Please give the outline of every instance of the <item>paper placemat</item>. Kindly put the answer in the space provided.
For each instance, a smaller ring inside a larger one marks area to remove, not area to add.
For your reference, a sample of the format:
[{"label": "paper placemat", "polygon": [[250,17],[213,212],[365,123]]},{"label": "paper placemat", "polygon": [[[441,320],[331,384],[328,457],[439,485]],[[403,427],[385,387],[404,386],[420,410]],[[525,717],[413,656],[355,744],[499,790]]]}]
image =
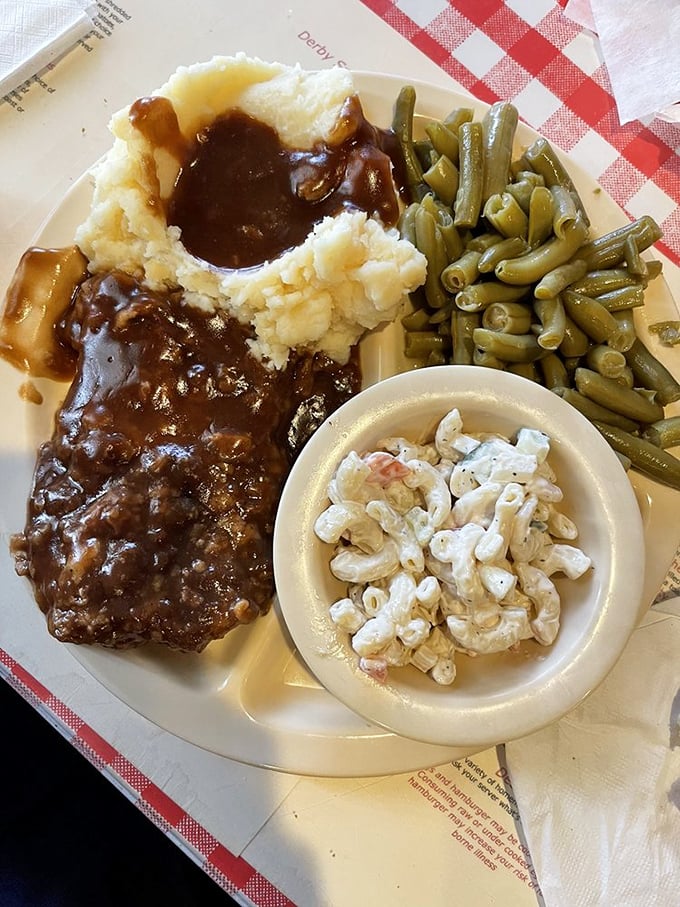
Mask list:
[{"label": "paper placemat", "polygon": [[[618,125],[610,88],[590,36],[564,17],[559,5],[548,0],[461,2],[401,0],[348,0],[341,6],[318,0],[275,9],[264,0],[254,0],[242,10],[237,24],[221,3],[198,0],[189,23],[183,11],[155,2],[100,0],[94,32],[56,65],[0,101],[0,153],[4,153],[0,193],[10,203],[0,206],[0,285],[5,286],[16,262],[44,217],[74,181],[111,144],[106,124],[113,110],[164,82],[173,66],[239,50],[306,66],[339,65],[401,74],[468,90],[488,101],[505,96],[516,102],[524,118],[588,167],[631,216],[652,212],[664,228],[669,284],[680,286],[675,265],[680,261],[680,192],[676,134],[668,123]],[[99,685],[53,640],[6,622],[0,631],[1,671],[161,828],[194,857],[225,889],[244,902],[258,905],[353,904],[372,896],[395,905],[422,903],[425,890],[432,905],[510,903],[519,907],[541,903],[502,748],[447,766],[387,778],[354,780],[301,779],[236,764],[193,747],[134,714]],[[49,149],[44,146],[44,121],[60,123]],[[387,884],[374,867],[394,866]],[[669,576],[669,592],[680,575],[676,561]],[[149,44],[163,22],[163,43]],[[379,834],[361,833],[378,819]],[[135,62],[120,69],[120,59]]]}]

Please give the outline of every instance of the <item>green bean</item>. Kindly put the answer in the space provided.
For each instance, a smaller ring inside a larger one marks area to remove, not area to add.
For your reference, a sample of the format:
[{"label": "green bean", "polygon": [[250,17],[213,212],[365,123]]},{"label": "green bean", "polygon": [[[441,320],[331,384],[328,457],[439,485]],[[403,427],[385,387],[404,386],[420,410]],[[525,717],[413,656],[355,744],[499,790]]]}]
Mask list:
[{"label": "green bean", "polygon": [[[406,206],[399,222],[399,233],[423,252],[428,264],[425,283],[409,295],[413,309],[401,319],[408,342],[409,356],[432,364],[447,361],[481,364],[511,370],[553,388],[566,388],[577,379],[590,386],[589,372],[609,381],[647,414],[630,428],[636,430],[669,401],[680,400],[680,385],[636,337],[633,309],[644,304],[644,289],[662,270],[661,261],[644,258],[642,253],[662,236],[655,219],[645,216],[594,240],[588,237],[589,222],[576,189],[555,151],[545,139],[539,139],[514,161],[510,155],[517,125],[517,110],[506,101],[492,105],[480,122],[475,122],[473,108],[458,108],[443,120],[426,121],[423,140],[413,141],[416,89],[406,84],[395,102],[392,126],[401,151],[407,192],[414,203]],[[572,387],[569,394],[584,395]]]},{"label": "green bean", "polygon": [[529,216],[531,198],[535,185],[527,180],[522,180],[516,182],[507,184],[504,191],[514,197],[524,212]]},{"label": "green bean", "polygon": [[547,352],[539,346],[533,334],[518,335],[514,334],[507,334],[478,327],[473,333],[473,337],[476,347],[506,362],[529,362],[541,358]]},{"label": "green bean", "polygon": [[483,137],[481,122],[465,122],[460,125],[458,134],[459,142],[459,167],[460,175],[459,186],[454,205],[454,222],[457,227],[475,227],[478,221],[482,202],[484,171]]},{"label": "green bean", "polygon": [[590,399],[611,410],[619,413],[637,422],[648,423],[655,422],[663,418],[663,407],[659,404],[654,403],[635,391],[622,386],[614,379],[605,377],[589,369],[581,367],[576,369],[574,377],[577,390]]},{"label": "green bean", "polygon": [[641,255],[633,236],[629,235],[624,242],[624,258],[627,270],[632,274],[643,279],[647,279],[648,270],[645,262]]},{"label": "green bean", "polygon": [[637,337],[635,324],[632,310],[622,310],[611,313],[618,324],[619,332],[617,340],[617,348],[624,353],[630,350]]},{"label": "green bean", "polygon": [[535,288],[534,293],[535,297],[539,299],[544,298],[551,298],[556,296],[573,283],[573,281],[584,275],[586,270],[585,264],[581,259],[575,258],[568,262],[555,268],[543,276]]},{"label": "green bean", "polygon": [[403,160],[407,186],[416,200],[420,199],[424,193],[423,170],[414,148],[413,139],[413,118],[415,107],[416,95],[415,88],[410,85],[404,85],[401,89],[396,100],[394,110],[392,122],[392,129],[397,139]]},{"label": "green bean", "polygon": [[421,205],[416,211],[415,220],[416,246],[423,254],[427,260],[427,269],[425,285],[425,293],[428,304],[433,308],[441,308],[446,302],[447,296],[440,280],[440,275],[448,260],[443,239],[433,216]]},{"label": "green bean", "polygon": [[661,344],[671,347],[680,343],[680,321],[676,320],[665,320],[657,322],[648,325],[649,332],[657,335]]},{"label": "green bean", "polygon": [[536,383],[540,383],[540,375],[535,362],[521,362],[508,364],[506,370],[521,377],[523,377]]},{"label": "green bean", "polygon": [[418,308],[413,311],[406,314],[401,318],[402,325],[406,331],[425,331],[430,325],[430,318],[428,312],[423,308]]},{"label": "green bean", "polygon": [[498,232],[485,232],[471,237],[464,247],[468,250],[475,251],[482,253],[491,247],[496,245],[502,241],[503,237]]},{"label": "green bean", "polygon": [[473,354],[473,364],[479,366],[490,368],[494,368],[498,370],[505,370],[507,363],[491,353],[485,350],[475,347]]},{"label": "green bean", "polygon": [[471,250],[467,250],[460,258],[446,266],[441,272],[441,282],[446,290],[453,293],[459,291],[475,282],[479,276],[478,265],[481,253]]},{"label": "green bean", "polygon": [[614,450],[622,454],[630,459],[632,466],[648,476],[676,489],[680,489],[680,461],[665,450],[656,446],[649,441],[643,438],[636,437],[613,426],[602,423],[596,421],[595,425]]},{"label": "green bean", "polygon": [[595,402],[578,391],[570,387],[555,387],[553,391],[580,412],[591,422],[597,421],[615,426],[626,431],[636,431],[638,423]]},{"label": "green bean", "polygon": [[491,330],[514,334],[526,334],[530,331],[532,317],[530,307],[525,304],[514,302],[506,302],[504,303],[493,303],[484,310],[482,317],[482,326]]},{"label": "green bean", "polygon": [[416,212],[419,206],[418,203],[412,203],[405,208],[401,215],[399,222],[399,230],[401,238],[408,240],[415,246],[416,244],[415,218]]},{"label": "green bean", "polygon": [[621,352],[613,349],[607,345],[597,344],[590,347],[586,354],[585,360],[589,368],[606,377],[613,378],[617,378],[623,373],[627,366],[625,355]]},{"label": "green bean", "polygon": [[658,403],[665,406],[680,399],[680,385],[673,376],[665,367],[647,348],[637,337],[630,349],[625,353],[626,359],[640,385],[656,391]]},{"label": "green bean", "polygon": [[563,302],[566,313],[573,321],[579,327],[596,343],[607,343],[615,349],[621,349],[624,345],[620,326],[616,318],[603,306],[595,299],[566,290],[562,295]]},{"label": "green bean", "polygon": [[457,131],[457,126],[455,131],[450,128],[441,121],[431,121],[425,128],[426,133],[434,150],[440,155],[446,156],[452,163],[456,164],[458,160],[459,151]]},{"label": "green bean", "polygon": [[442,352],[446,350],[448,343],[445,337],[433,331],[413,331],[405,334],[405,345],[404,352],[406,357],[418,359],[423,358],[432,352]]},{"label": "green bean", "polygon": [[513,141],[518,122],[518,113],[516,108],[508,102],[500,101],[491,105],[484,117],[482,123],[484,154],[484,172],[482,196],[482,204],[494,195],[502,193],[509,179]]},{"label": "green bean", "polygon": [[658,259],[650,259],[645,261],[647,272],[646,276],[643,282],[644,286],[648,286],[649,282],[659,276],[663,270],[663,263]]},{"label": "green bean", "polygon": [[550,352],[538,361],[543,377],[543,382],[547,388],[553,390],[559,387],[567,387],[569,384],[569,377],[562,358],[554,352]]},{"label": "green bean", "polygon": [[596,296],[597,301],[611,312],[615,312],[637,307],[644,305],[644,291],[642,285],[632,285],[634,286],[621,287]]},{"label": "green bean", "polygon": [[519,258],[501,262],[495,269],[496,276],[502,281],[513,284],[524,284],[537,282],[546,274],[558,266],[564,264],[572,258],[582,242],[587,232],[587,228],[584,222],[579,219],[566,229],[564,238],[553,238],[526,255]]},{"label": "green bean", "polygon": [[548,188],[559,185],[567,189],[573,198],[575,206],[586,226],[589,226],[589,220],[583,204],[571,178],[562,164],[549,142],[543,138],[539,138],[525,151],[524,156],[532,168],[543,177]]},{"label": "green bean", "polygon": [[474,283],[455,295],[455,303],[460,309],[470,312],[481,311],[494,302],[507,302],[516,301],[524,297],[530,290],[531,286],[512,286],[492,280],[481,283]]},{"label": "green bean", "polygon": [[429,192],[423,199],[420,204],[433,215],[443,239],[449,260],[455,260],[463,253],[463,241],[460,233],[453,223],[453,217],[450,209]]},{"label": "green bean", "polygon": [[528,228],[527,237],[529,244],[533,247],[537,247],[544,243],[551,234],[553,227],[554,203],[552,194],[546,186],[534,186],[531,191],[528,209]]},{"label": "green bean", "polygon": [[427,139],[420,139],[412,141],[414,150],[422,169],[425,170],[431,165],[438,155],[433,147],[431,142]]},{"label": "green bean", "polygon": [[573,384],[573,377],[575,370],[581,366],[582,360],[582,356],[574,357],[566,357],[566,355],[563,359],[564,365],[568,373],[571,377]]},{"label": "green bean", "polygon": [[447,156],[441,155],[423,174],[423,179],[445,205],[451,205],[456,197],[459,181],[458,169]]},{"label": "green bean", "polygon": [[449,207],[440,201],[433,192],[428,192],[419,202],[409,207],[418,207],[419,204],[434,217],[438,224],[446,222],[452,222],[452,215]]},{"label": "green bean", "polygon": [[412,310],[417,310],[424,309],[427,314],[428,306],[424,290],[424,286],[421,285],[413,291],[411,291],[408,295]]},{"label": "green bean", "polygon": [[448,260],[451,261],[458,259],[464,252],[464,244],[459,232],[451,220],[451,224],[439,225],[440,232],[443,238],[447,253]]},{"label": "green bean", "polygon": [[474,347],[473,332],[480,324],[480,314],[465,312],[455,308],[451,314],[451,333],[453,346],[451,360],[453,364],[474,364]]},{"label": "green bean", "polygon": [[451,315],[453,311],[453,305],[449,305],[445,310],[438,310],[430,319],[432,325],[435,326],[439,335],[449,338],[451,337]]},{"label": "green bean", "polygon": [[524,155],[523,153],[519,158],[511,160],[510,171],[513,178],[516,181],[520,180],[523,174],[527,172],[535,173],[532,168],[531,165]]},{"label": "green bean", "polygon": [[508,193],[491,195],[486,202],[483,209],[483,217],[500,233],[506,238],[527,236],[528,218],[514,197]]},{"label": "green bean", "polygon": [[565,331],[564,338],[560,344],[559,349],[562,356],[566,359],[579,359],[586,353],[590,343],[588,337],[572,319],[567,316],[565,318]]},{"label": "green bean", "polygon": [[623,386],[632,389],[635,385],[635,380],[632,369],[628,365],[622,372],[615,380]]},{"label": "green bean", "polygon": [[518,236],[504,239],[497,243],[491,246],[483,252],[479,260],[478,267],[480,273],[488,273],[494,271],[495,267],[501,260],[513,258],[526,253],[529,249],[527,243]]},{"label": "green bean", "polygon": [[586,295],[601,296],[607,294],[619,292],[623,294],[626,289],[632,294],[643,293],[649,282],[659,276],[662,272],[662,263],[657,259],[648,261],[647,275],[645,279],[631,275],[626,268],[612,268],[601,271],[589,272],[593,275],[610,275],[608,280],[604,277],[600,279],[588,280],[588,274],[584,279],[586,283]]},{"label": "green bean", "polygon": [[548,299],[538,299],[534,301],[534,309],[540,320],[541,324],[540,331],[537,336],[537,343],[544,349],[553,351],[559,348],[565,338],[566,326],[566,316],[563,304],[559,296]]},{"label": "green bean", "polygon": [[424,364],[427,366],[437,366],[447,364],[448,358],[445,352],[432,350],[428,354]]},{"label": "green bean", "polygon": [[636,387],[635,390],[647,399],[654,402],[656,398],[656,391],[641,387]]},{"label": "green bean", "polygon": [[550,187],[550,191],[553,198],[554,206],[553,229],[556,236],[563,238],[564,234],[565,228],[576,220],[577,216],[577,209],[573,197],[569,191],[564,185],[559,184],[555,184]]},{"label": "green bean", "polygon": [[540,175],[531,170],[526,170],[518,173],[514,182],[510,182],[505,188],[505,191],[513,195],[516,199],[526,214],[529,216],[531,196],[534,189],[538,187],[544,188],[548,191],[543,179]]},{"label": "green bean", "polygon": [[526,169],[519,172],[517,178],[518,181],[525,181],[529,183],[534,187],[546,187],[544,178],[538,173],[528,166]]},{"label": "green bean", "polygon": [[680,445],[680,415],[675,415],[660,420],[647,426],[643,434],[645,438],[655,445],[664,449]]},{"label": "green bean", "polygon": [[453,299],[449,298],[444,306],[432,312],[428,312],[428,323],[430,327],[436,327],[440,330],[442,325],[449,321],[454,307]]},{"label": "green bean", "polygon": [[647,214],[637,220],[584,244],[577,254],[586,261],[589,270],[599,269],[616,266],[624,260],[626,239],[631,235],[634,237],[638,251],[643,251],[661,238],[662,233],[657,223]]},{"label": "green bean", "polygon": [[449,129],[456,134],[463,123],[472,121],[474,117],[474,110],[470,108],[456,108],[447,115],[442,122]]},{"label": "green bean", "polygon": [[640,285],[639,280],[631,275],[625,268],[613,268],[590,270],[580,279],[574,281],[569,288],[575,292],[589,296],[596,296],[625,287]]}]

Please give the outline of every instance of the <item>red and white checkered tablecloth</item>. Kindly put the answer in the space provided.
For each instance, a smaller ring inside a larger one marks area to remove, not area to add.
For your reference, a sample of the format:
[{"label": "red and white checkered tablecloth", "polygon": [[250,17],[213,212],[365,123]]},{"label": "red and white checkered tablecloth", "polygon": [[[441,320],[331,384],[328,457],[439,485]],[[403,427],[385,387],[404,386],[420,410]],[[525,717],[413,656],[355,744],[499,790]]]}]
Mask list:
[{"label": "red and white checkered tablecloth", "polygon": [[637,121],[620,125],[606,67],[593,49],[595,37],[564,14],[565,0],[375,0],[361,1],[475,96],[489,103],[502,99],[513,101],[525,121],[557,146],[574,156],[633,219],[648,213],[662,226],[663,238],[656,246],[673,262],[680,265],[680,126],[655,118],[647,124]]}]

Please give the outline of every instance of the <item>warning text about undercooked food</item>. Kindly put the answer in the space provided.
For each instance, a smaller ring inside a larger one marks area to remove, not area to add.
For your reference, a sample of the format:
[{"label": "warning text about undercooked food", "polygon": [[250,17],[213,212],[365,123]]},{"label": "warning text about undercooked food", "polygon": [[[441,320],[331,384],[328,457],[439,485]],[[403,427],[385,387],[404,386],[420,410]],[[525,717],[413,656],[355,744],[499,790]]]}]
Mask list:
[{"label": "warning text about undercooked food", "polygon": [[416,772],[408,778],[408,785],[446,820],[451,838],[474,857],[491,872],[502,871],[510,873],[534,891],[539,888],[528,850],[516,833],[515,823],[519,818],[515,801],[501,768],[496,775],[489,775],[480,765],[467,758],[453,764],[459,775],[459,782],[443,769],[432,768]]}]

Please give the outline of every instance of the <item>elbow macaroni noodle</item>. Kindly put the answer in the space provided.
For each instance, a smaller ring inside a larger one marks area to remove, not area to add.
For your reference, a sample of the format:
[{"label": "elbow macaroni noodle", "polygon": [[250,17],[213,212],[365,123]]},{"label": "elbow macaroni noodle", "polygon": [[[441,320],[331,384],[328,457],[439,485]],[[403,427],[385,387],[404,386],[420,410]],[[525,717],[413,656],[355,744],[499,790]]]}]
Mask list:
[{"label": "elbow macaroni noodle", "polygon": [[591,559],[572,543],[577,537],[576,525],[556,507],[563,497],[548,461],[550,439],[540,431],[522,427],[514,442],[494,434],[465,434],[460,413],[454,408],[438,423],[432,443],[416,444],[403,438],[385,438],[378,450],[361,455],[353,450],[341,461],[329,486],[330,505],[317,519],[313,530],[322,541],[335,545],[329,568],[334,576],[348,584],[347,596],[331,604],[330,617],[339,629],[348,633],[362,671],[383,682],[390,668],[412,664],[440,684],[454,683],[457,652],[473,656],[515,649],[522,640],[533,638],[546,647],[554,642],[559,629],[561,599],[552,578],[557,573],[576,580],[591,567]]}]

